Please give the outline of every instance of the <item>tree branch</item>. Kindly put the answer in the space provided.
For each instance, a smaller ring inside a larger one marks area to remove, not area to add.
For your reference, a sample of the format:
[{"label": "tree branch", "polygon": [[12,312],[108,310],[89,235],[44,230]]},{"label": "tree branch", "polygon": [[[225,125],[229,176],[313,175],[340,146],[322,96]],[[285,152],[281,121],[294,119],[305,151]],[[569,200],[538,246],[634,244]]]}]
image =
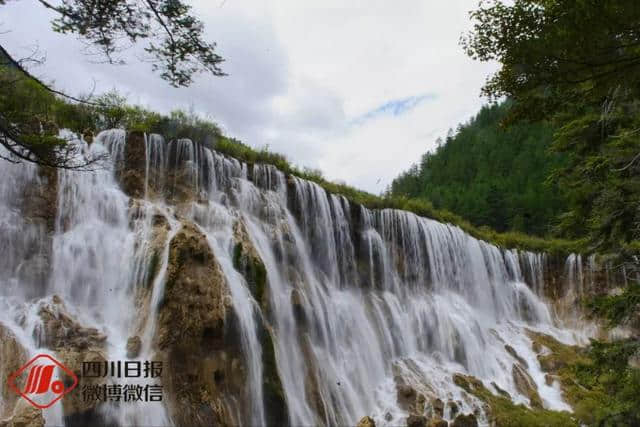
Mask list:
[{"label": "tree branch", "polygon": [[102,104],[96,103],[83,99],[78,98],[67,94],[52,88],[48,85],[43,82],[32,74],[21,65],[19,61],[15,60],[1,44],[0,47],[0,52],[5,56],[9,62],[9,64],[15,67],[20,71],[25,74],[25,76],[35,81],[39,85],[43,88],[50,92],[55,94],[77,102],[86,104],[94,106],[102,106]]}]

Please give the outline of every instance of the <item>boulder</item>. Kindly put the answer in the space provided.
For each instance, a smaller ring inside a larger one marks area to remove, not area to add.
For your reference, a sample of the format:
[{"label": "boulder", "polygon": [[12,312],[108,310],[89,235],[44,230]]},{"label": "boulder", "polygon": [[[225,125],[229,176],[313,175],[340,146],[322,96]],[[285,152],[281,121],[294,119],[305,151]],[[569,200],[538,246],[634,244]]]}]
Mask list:
[{"label": "boulder", "polygon": [[[92,362],[103,364],[107,361],[105,348],[106,342],[106,335],[94,328],[84,326],[67,311],[64,303],[60,297],[54,295],[49,303],[45,303],[40,306],[38,313],[42,321],[42,326],[39,336],[40,344],[54,350],[56,357],[61,363],[74,372],[78,379],[78,389],[88,386],[100,385],[105,383],[105,379],[101,377],[82,377],[82,370],[83,363]],[[65,395],[62,399],[64,418],[67,424],[73,424],[73,419],[82,419],[91,424],[98,422],[102,419],[97,410],[101,403],[96,400],[87,400],[83,399],[82,393],[73,392]],[[68,376],[63,376],[63,383],[68,384],[72,381]]]},{"label": "boulder", "polygon": [[542,408],[542,402],[537,390],[537,386],[527,371],[517,364],[513,364],[512,369],[512,374],[515,385],[518,392],[529,398],[531,407],[536,408]]},{"label": "boulder", "polygon": [[407,427],[427,427],[427,419],[425,416],[412,414],[407,418],[406,423],[407,423]]},{"label": "boulder", "polygon": [[397,401],[399,406],[406,411],[410,411],[414,408],[417,396],[417,392],[412,386],[400,383],[399,382],[396,386]]},{"label": "boulder", "polygon": [[478,427],[478,422],[476,416],[473,414],[459,414],[454,420],[451,425],[451,427]]},{"label": "boulder", "polygon": [[63,348],[71,348],[77,350],[84,350],[90,347],[103,347],[107,337],[95,328],[85,327],[79,324],[67,311],[63,301],[58,296],[54,295],[50,304],[46,303],[41,305],[38,313],[42,321],[42,330],[40,331],[39,344],[55,350]]},{"label": "boulder", "polygon": [[376,426],[375,422],[372,417],[366,416],[365,416],[358,422],[357,427],[374,427]]},{"label": "boulder", "polygon": [[431,403],[433,410],[433,414],[438,417],[442,418],[444,415],[444,403],[441,399],[437,398],[431,401]]},{"label": "boulder", "polygon": [[433,418],[428,422],[427,427],[448,427],[448,422],[442,418],[436,417],[434,418]]},{"label": "boulder", "polygon": [[459,412],[459,408],[458,404],[454,401],[453,400],[449,400],[447,403],[447,406],[449,410],[450,418],[454,418],[458,413]]}]

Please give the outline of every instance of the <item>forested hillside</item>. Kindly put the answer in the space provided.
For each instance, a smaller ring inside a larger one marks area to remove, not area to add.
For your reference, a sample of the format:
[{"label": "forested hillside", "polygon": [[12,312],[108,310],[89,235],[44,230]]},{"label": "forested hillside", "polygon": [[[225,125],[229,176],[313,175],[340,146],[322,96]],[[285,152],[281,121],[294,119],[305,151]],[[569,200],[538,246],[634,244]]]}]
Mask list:
[{"label": "forested hillside", "polygon": [[502,124],[511,105],[509,101],[498,105],[486,106],[472,119],[442,141],[438,140],[438,148],[433,152],[424,153],[420,162],[394,180],[390,190],[392,195],[422,198],[431,201],[436,208],[449,210],[463,217],[476,225],[486,225],[499,231],[513,230],[540,235],[549,235],[556,219],[565,207],[563,193],[557,186],[545,181],[551,172],[563,164],[563,155],[549,151],[553,133],[551,127],[546,122],[516,124],[506,127]]}]

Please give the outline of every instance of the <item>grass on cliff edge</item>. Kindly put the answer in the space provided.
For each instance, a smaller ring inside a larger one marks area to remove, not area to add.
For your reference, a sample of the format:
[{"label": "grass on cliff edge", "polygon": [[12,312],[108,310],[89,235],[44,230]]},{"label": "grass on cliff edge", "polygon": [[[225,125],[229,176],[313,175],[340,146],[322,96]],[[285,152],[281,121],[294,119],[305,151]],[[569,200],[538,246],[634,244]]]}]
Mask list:
[{"label": "grass on cliff edge", "polygon": [[418,215],[458,226],[474,237],[502,247],[561,254],[586,251],[585,241],[572,241],[535,237],[515,232],[499,233],[486,227],[476,227],[459,216],[447,211],[435,209],[429,201],[401,197],[377,196],[354,188],[349,185],[327,181],[319,170],[301,169],[291,164],[283,155],[271,152],[267,148],[255,149],[235,139],[224,136],[217,124],[192,112],[178,110],[167,114],[161,114],[139,106],[128,104],[126,98],[114,91],[90,100],[93,104],[72,103],[54,95],[15,70],[0,65],[0,78],[12,80],[11,91],[5,94],[22,113],[43,124],[54,124],[59,128],[66,128],[86,136],[107,128],[120,128],[161,134],[168,140],[179,138],[188,138],[211,147],[222,153],[246,162],[271,164],[286,173],[315,182],[331,193],[342,195],[351,201],[372,209],[393,208],[412,212]]}]

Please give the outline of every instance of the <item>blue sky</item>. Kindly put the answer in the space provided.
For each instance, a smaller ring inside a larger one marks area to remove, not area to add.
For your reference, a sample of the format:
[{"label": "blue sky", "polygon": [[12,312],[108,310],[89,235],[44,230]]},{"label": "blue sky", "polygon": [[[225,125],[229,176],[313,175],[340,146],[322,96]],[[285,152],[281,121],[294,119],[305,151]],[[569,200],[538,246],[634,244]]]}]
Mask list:
[{"label": "blue sky", "polygon": [[393,116],[397,117],[409,112],[419,105],[421,103],[429,100],[433,101],[437,99],[437,95],[430,95],[426,94],[424,95],[420,95],[391,100],[367,112],[361,116],[356,118],[352,123],[356,125],[361,125],[370,120],[374,120],[382,116]]},{"label": "blue sky", "polygon": [[32,71],[70,93],[102,92],[115,88],[128,96],[131,101],[164,112],[177,108],[192,109],[218,122],[227,133],[255,147],[265,146],[284,154],[295,164],[322,169],[328,178],[344,182],[375,193],[382,191],[397,174],[419,160],[421,154],[434,147],[436,138],[477,112],[484,101],[479,97],[480,87],[496,65],[475,62],[466,57],[458,43],[461,34],[471,28],[467,12],[477,6],[477,0],[423,1],[354,0],[347,2],[335,0],[229,0],[223,1],[193,0],[194,9],[204,22],[208,38],[217,42],[220,54],[227,59],[222,68],[230,75],[223,78],[200,76],[191,88],[173,89],[151,72],[149,64],[138,61],[136,48],[122,54],[128,65],[114,66],[98,63],[83,53],[83,45],[73,37],[51,33],[48,12],[36,2],[8,2],[4,7],[0,27],[2,42],[15,56],[28,55],[36,47],[46,54],[47,62]]}]

